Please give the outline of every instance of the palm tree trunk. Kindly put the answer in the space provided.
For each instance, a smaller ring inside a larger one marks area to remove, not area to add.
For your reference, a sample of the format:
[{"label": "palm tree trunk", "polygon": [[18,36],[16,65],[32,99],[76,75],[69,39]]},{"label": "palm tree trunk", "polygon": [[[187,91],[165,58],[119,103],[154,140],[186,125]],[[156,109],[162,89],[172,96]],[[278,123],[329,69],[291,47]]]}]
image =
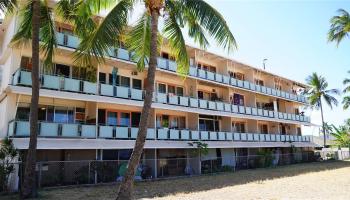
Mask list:
[{"label": "palm tree trunk", "polygon": [[24,198],[37,197],[36,180],[36,175],[35,171],[36,161],[37,136],[38,130],[38,112],[39,90],[39,45],[40,7],[40,0],[33,0],[32,5],[33,12],[32,21],[32,75],[31,73],[32,81],[32,93],[30,111],[30,136],[29,145],[25,162],[24,180],[22,184],[21,197]]},{"label": "palm tree trunk", "polygon": [[151,9],[151,40],[150,49],[151,47],[149,65],[147,77],[148,82],[145,89],[146,91],[145,98],[140,121],[138,133],[133,151],[130,158],[125,176],[119,188],[116,200],[129,200],[133,198],[133,184],[135,172],[140,160],[145,142],[151,107],[154,88],[155,76],[157,60],[157,43],[158,27],[159,9]]},{"label": "palm tree trunk", "polygon": [[323,110],[322,104],[322,100],[320,98],[320,108],[321,112],[322,126],[323,133],[324,145],[323,147],[325,148],[326,146],[326,134],[324,121]]}]

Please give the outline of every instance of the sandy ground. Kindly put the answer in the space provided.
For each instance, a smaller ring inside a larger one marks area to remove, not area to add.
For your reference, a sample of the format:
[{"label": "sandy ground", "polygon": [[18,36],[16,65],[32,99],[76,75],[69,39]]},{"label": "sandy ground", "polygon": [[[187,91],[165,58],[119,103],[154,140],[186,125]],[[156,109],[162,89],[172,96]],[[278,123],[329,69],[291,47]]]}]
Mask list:
[{"label": "sandy ground", "polygon": [[[284,199],[305,199],[346,200],[350,200],[350,161],[338,162],[331,162],[300,164],[275,168],[266,169],[246,170],[238,172],[196,177],[149,182],[137,183],[135,189],[135,195],[137,199],[168,200],[209,200],[213,199],[228,200],[237,200],[268,199],[273,200]],[[97,199],[114,199],[117,185],[110,185],[106,186],[80,187],[53,189],[40,191],[40,199],[55,199],[59,200],[82,199],[88,200]],[[10,196],[0,197],[0,199],[16,199],[17,196],[12,195]]]}]

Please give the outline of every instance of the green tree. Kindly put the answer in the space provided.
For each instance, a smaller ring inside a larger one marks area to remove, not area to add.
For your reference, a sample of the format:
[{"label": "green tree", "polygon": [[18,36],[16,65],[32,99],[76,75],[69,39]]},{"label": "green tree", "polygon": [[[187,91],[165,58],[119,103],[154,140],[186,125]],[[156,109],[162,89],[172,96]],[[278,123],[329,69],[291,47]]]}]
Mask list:
[{"label": "green tree", "polygon": [[333,132],[330,134],[336,139],[332,140],[334,141],[336,146],[341,147],[348,147],[350,151],[350,136],[349,131],[348,129],[344,127],[340,127],[338,128],[333,125]]},{"label": "green tree", "polygon": [[30,45],[32,50],[32,71],[31,75],[32,81],[32,91],[30,111],[30,135],[29,146],[26,155],[23,180],[21,191],[21,197],[24,198],[37,197],[36,182],[36,176],[35,172],[36,160],[37,136],[38,130],[38,108],[40,84],[39,77],[39,65],[40,61],[39,54],[42,53],[45,58],[44,63],[47,67],[52,66],[52,60],[54,52],[54,48],[57,46],[56,42],[54,22],[52,15],[52,10],[48,4],[48,0],[30,0],[26,1],[18,1],[19,5],[18,6],[20,21],[19,29],[18,30],[12,39],[13,45],[18,46]]},{"label": "green tree", "polygon": [[7,182],[10,174],[14,172],[15,168],[15,166],[14,162],[16,158],[18,155],[17,149],[16,149],[13,144],[11,139],[6,138],[1,141],[0,146],[0,191],[7,191]]},{"label": "green tree", "polygon": [[349,36],[350,28],[350,17],[349,13],[345,10],[343,9],[339,9],[338,11],[339,15],[332,17],[330,21],[331,25],[328,34],[328,41],[332,42],[336,42],[338,47],[340,42],[344,39]]},{"label": "green tree", "polygon": [[[345,87],[342,92],[344,93],[342,94],[348,94],[350,91],[350,80],[349,78],[345,78],[343,81],[343,84]],[[350,105],[350,96],[344,96],[342,101],[343,107],[344,110],[348,109]],[[347,72],[350,74],[350,71]]]},{"label": "green tree", "polygon": [[138,1],[130,0],[120,0],[112,7],[103,20],[98,21],[98,26],[82,40],[79,47],[77,57],[78,59],[88,63],[94,58],[99,62],[104,62],[104,57],[109,51],[111,47],[117,47],[120,41],[120,36],[124,34],[127,29],[129,29],[128,36],[126,42],[129,50],[133,52],[133,59],[137,61],[137,68],[142,71],[148,63],[147,82],[145,89],[145,94],[144,105],[142,111],[138,134],[132,154],[128,164],[128,169],[126,174],[118,191],[117,199],[131,199],[133,192],[133,181],[136,168],[140,160],[143,150],[152,102],[158,53],[160,48],[159,32],[158,28],[159,24],[159,18],[162,18],[163,25],[162,36],[166,41],[171,50],[171,54],[176,60],[178,68],[178,73],[184,76],[188,74],[189,66],[189,57],[186,50],[186,46],[182,31],[187,27],[187,33],[195,42],[199,43],[200,47],[205,48],[209,45],[206,34],[210,36],[221,46],[229,51],[236,48],[236,42],[226,22],[221,14],[203,0],[147,0],[141,1],[145,7],[144,12],[134,27],[127,28],[128,18],[132,11]]},{"label": "green tree", "polygon": [[337,106],[338,102],[336,98],[331,95],[339,95],[339,91],[336,89],[328,89],[328,84],[325,78],[321,76],[317,75],[317,73],[313,73],[313,74],[307,77],[306,81],[309,86],[310,84],[310,88],[306,91],[305,90],[305,95],[306,95],[312,108],[319,109],[320,109],[321,113],[322,125],[322,129],[324,137],[324,148],[326,145],[326,129],[324,119],[323,110],[323,106],[322,102],[324,101],[331,108],[331,110],[333,105]]}]

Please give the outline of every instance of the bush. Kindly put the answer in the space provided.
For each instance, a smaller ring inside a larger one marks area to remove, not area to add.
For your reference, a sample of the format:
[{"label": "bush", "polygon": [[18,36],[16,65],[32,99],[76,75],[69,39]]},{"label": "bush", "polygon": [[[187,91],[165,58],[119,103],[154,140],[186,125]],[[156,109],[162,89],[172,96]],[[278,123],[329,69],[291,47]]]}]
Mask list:
[{"label": "bush", "polygon": [[14,167],[14,163],[13,163],[18,154],[18,153],[13,144],[11,139],[6,138],[1,141],[0,156],[0,191],[8,191],[7,185],[8,179],[10,174],[14,172],[15,168]]}]

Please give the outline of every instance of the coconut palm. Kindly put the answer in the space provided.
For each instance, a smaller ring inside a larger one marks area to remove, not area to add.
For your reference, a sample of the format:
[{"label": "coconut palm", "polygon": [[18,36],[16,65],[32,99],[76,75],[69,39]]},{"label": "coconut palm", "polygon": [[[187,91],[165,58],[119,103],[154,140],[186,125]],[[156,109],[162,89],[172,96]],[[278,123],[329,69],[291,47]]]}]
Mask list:
[{"label": "coconut palm", "polygon": [[[177,63],[178,68],[178,72],[184,76],[188,74],[189,64],[189,57],[186,50],[186,46],[182,31],[186,26],[189,37],[193,38],[202,48],[206,48],[209,44],[207,38],[207,34],[211,37],[221,46],[229,51],[234,49],[236,45],[235,39],[222,15],[216,10],[203,0],[146,0],[142,1],[132,0],[120,0],[112,7],[103,20],[98,21],[97,28],[81,41],[76,58],[88,64],[93,58],[100,62],[104,62],[104,56],[109,53],[110,48],[118,46],[120,41],[120,37],[125,31],[129,31],[125,40],[130,51],[133,51],[133,59],[137,61],[137,68],[142,71],[148,63],[147,82],[145,86],[145,94],[138,134],[132,154],[128,164],[128,168],[126,174],[118,191],[117,199],[131,199],[132,195],[135,170],[140,160],[145,142],[147,126],[149,119],[150,112],[154,87],[157,58],[160,47],[160,42],[159,38],[160,32],[158,29],[160,18],[163,25],[162,36],[166,40],[171,52]],[[132,10],[138,2],[143,3],[145,7],[144,11],[134,27],[127,27],[128,17],[132,12]]]},{"label": "coconut palm", "polygon": [[[26,153],[24,172],[24,179],[22,184],[21,193],[22,198],[37,197],[36,183],[35,179],[36,175],[35,171],[36,161],[37,134],[38,130],[38,108],[40,84],[39,79],[39,55],[41,50],[45,58],[44,62],[46,66],[50,66],[52,64],[52,60],[54,49],[56,45],[55,30],[54,24],[52,18],[52,10],[50,9],[46,0],[30,0],[26,1],[20,1],[18,7],[20,18],[20,25],[18,30],[12,39],[13,46],[31,45],[32,51],[32,71],[31,75],[32,81],[32,92],[30,110],[30,135],[28,151]],[[39,36],[42,43],[39,43]]]},{"label": "coconut palm", "polygon": [[348,147],[350,150],[350,136],[349,131],[348,129],[344,127],[340,127],[338,128],[333,125],[333,129],[334,131],[330,134],[336,139],[332,140],[334,141],[336,146],[341,147]]},{"label": "coconut palm", "polygon": [[322,102],[324,101],[331,108],[331,110],[333,105],[337,106],[338,102],[336,98],[331,95],[339,95],[339,91],[336,89],[328,89],[328,84],[325,78],[321,76],[317,75],[317,73],[313,73],[312,75],[308,76],[306,80],[307,84],[311,86],[310,88],[306,90],[305,94],[307,97],[312,108],[316,108],[316,109],[320,108],[321,113],[322,125],[322,129],[324,136],[324,146],[326,146],[326,130],[323,113],[323,106]]},{"label": "coconut palm", "polygon": [[[346,87],[343,89],[343,93],[346,94],[350,92],[350,80],[349,78],[345,78],[343,81],[343,85]],[[350,104],[350,96],[344,96],[342,101],[343,107],[344,110],[349,108]],[[350,71],[347,72],[350,74]]]},{"label": "coconut palm", "polygon": [[343,9],[339,9],[338,11],[339,15],[332,17],[330,21],[331,25],[328,34],[328,41],[333,42],[335,41],[337,44],[338,46],[340,42],[347,37],[349,37],[350,27],[350,15],[347,11]]}]

